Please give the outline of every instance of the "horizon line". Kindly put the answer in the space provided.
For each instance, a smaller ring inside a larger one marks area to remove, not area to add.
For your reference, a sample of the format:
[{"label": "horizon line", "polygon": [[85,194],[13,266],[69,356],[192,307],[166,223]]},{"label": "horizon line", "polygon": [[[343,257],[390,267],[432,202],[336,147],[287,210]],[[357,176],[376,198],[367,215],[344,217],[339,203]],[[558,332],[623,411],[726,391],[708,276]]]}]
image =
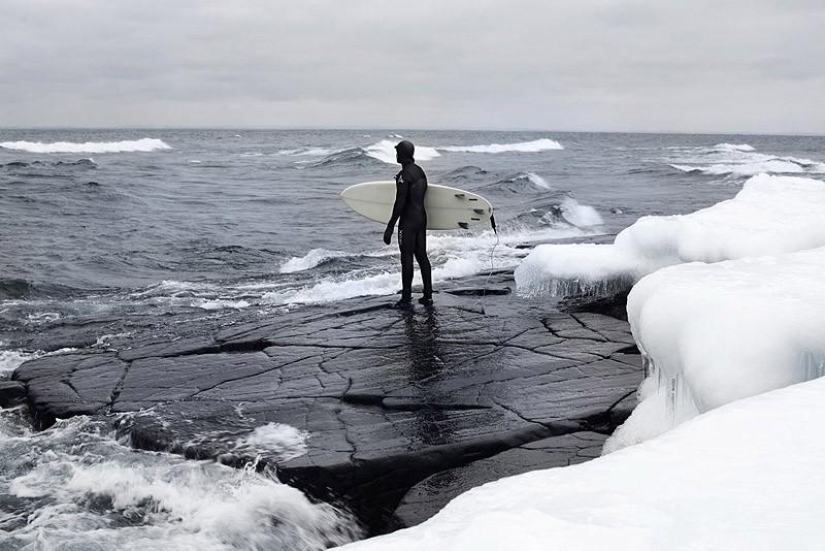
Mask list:
[{"label": "horizon line", "polygon": [[786,131],[702,131],[680,130],[588,130],[517,128],[458,127],[438,128],[412,127],[407,128],[393,127],[359,127],[337,126],[259,126],[203,125],[181,126],[145,125],[114,125],[108,126],[62,125],[52,126],[34,125],[32,126],[0,126],[0,131],[61,130],[77,131],[84,130],[225,130],[258,131],[316,131],[321,130],[340,131],[433,132],[510,132],[586,134],[606,134],[707,135],[780,136],[825,137],[825,133]]}]

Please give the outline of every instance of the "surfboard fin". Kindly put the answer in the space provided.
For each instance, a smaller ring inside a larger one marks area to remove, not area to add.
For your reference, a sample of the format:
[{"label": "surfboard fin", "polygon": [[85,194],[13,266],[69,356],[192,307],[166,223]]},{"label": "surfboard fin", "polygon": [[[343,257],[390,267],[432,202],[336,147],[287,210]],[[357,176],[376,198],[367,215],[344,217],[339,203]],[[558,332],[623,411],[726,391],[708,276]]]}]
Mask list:
[{"label": "surfboard fin", "polygon": [[484,209],[473,209],[473,212],[477,213],[475,214],[483,215],[484,213]]},{"label": "surfboard fin", "polygon": [[459,227],[463,229],[468,229],[469,227],[468,223],[464,222],[458,222]]},{"label": "surfboard fin", "polygon": [[457,193],[453,195],[457,198],[461,198],[460,199],[465,197],[465,194],[461,193]]}]

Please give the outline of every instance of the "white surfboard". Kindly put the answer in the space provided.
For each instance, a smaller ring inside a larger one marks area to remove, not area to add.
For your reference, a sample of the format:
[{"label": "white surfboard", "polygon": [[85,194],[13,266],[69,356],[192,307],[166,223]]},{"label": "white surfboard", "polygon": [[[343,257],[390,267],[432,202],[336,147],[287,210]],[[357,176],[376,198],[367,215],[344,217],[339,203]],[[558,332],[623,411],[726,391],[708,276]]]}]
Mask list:
[{"label": "white surfboard", "polygon": [[[427,228],[433,230],[449,230],[463,228],[489,221],[493,213],[493,207],[490,202],[477,194],[454,188],[429,183],[424,202],[428,223]],[[396,184],[392,181],[378,181],[358,184],[346,188],[340,195],[349,207],[366,218],[386,224],[390,219],[396,195]]]}]

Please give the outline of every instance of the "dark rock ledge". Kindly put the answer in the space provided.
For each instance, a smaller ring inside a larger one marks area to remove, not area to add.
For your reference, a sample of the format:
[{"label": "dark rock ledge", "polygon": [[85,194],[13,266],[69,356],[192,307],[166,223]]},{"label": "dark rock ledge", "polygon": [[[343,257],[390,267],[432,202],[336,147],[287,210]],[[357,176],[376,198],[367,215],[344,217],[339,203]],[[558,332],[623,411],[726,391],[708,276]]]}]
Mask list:
[{"label": "dark rock ledge", "polygon": [[256,427],[271,422],[288,424],[309,433],[307,454],[285,461],[275,453],[264,454],[259,465],[275,468],[280,479],[318,498],[346,504],[374,534],[425,519],[460,491],[498,477],[585,460],[597,454],[602,438],[629,414],[643,370],[626,322],[595,313],[559,314],[549,302],[521,300],[500,287],[482,297],[466,289],[438,294],[435,308],[404,312],[388,308],[389,297],[347,301],[335,307],[312,307],[254,322],[238,324],[205,336],[162,342],[136,342],[130,350],[86,351],[38,358],[19,367],[13,378],[25,384],[28,402],[38,425],[47,427],[57,419],[79,414],[100,415],[146,411],[123,421],[122,429],[137,448],[177,452],[192,458],[212,458],[238,465],[252,459],[256,452],[237,447],[237,441]]}]

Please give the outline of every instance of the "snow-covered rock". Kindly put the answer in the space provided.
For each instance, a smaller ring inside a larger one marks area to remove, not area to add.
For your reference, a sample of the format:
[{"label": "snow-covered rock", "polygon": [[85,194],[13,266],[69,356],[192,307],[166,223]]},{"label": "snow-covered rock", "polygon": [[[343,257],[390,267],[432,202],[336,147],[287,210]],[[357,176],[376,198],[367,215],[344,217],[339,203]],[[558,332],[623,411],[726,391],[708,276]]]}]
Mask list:
[{"label": "snow-covered rock", "polygon": [[643,278],[629,293],[627,311],[634,337],[646,360],[648,375],[640,390],[641,403],[605,445],[606,452],[652,437],[694,416],[738,399],[822,376],[825,372],[825,289],[822,283],[825,272],[825,247],[783,255],[749,258],[713,264],[694,263],[666,268]]}]

